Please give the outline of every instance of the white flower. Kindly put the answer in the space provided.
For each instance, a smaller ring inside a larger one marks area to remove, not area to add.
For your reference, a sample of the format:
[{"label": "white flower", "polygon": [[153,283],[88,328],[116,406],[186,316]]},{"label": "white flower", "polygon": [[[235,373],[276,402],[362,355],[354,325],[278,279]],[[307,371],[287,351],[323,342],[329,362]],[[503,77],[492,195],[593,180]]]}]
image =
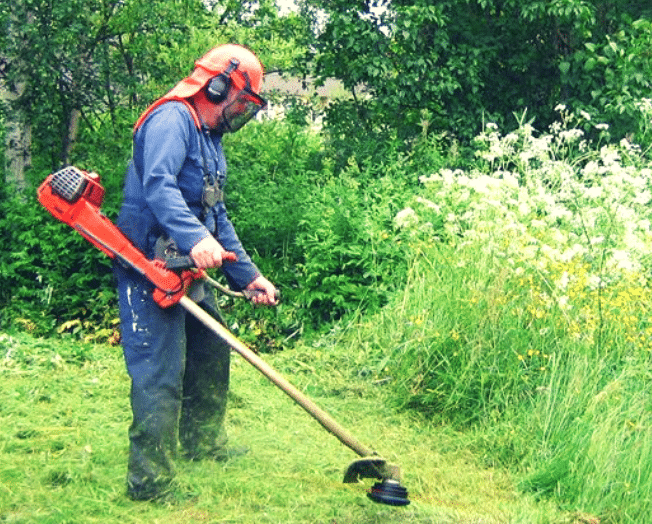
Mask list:
[{"label": "white flower", "polygon": [[417,203],[419,203],[433,210],[435,213],[440,214],[441,212],[441,207],[433,202],[427,199],[425,199],[421,197],[417,197],[416,199]]},{"label": "white flower", "polygon": [[633,202],[637,204],[644,205],[648,204],[652,198],[652,194],[651,192],[646,190],[640,193],[634,198]]},{"label": "white flower", "polygon": [[413,209],[408,207],[398,212],[394,220],[395,226],[402,229],[416,225],[419,221],[418,217]]},{"label": "white flower", "polygon": [[630,254],[626,251],[618,250],[613,252],[612,257],[612,263],[614,263],[617,268],[626,271],[634,271],[638,269],[639,265],[634,263],[630,258]]},{"label": "white flower", "polygon": [[604,189],[600,186],[592,186],[594,187],[587,188],[585,192],[584,191],[584,196],[588,199],[596,199],[602,196],[603,190]]},{"label": "white flower", "polygon": [[564,272],[557,283],[557,287],[561,290],[565,290],[567,288],[570,281],[570,277],[568,271],[564,271]]},{"label": "white flower", "polygon": [[437,174],[432,174],[428,176],[422,174],[419,178],[419,182],[422,184],[426,184],[430,182],[434,182],[439,181],[443,178]]},{"label": "white flower", "polygon": [[558,298],[558,304],[560,308],[561,309],[565,311],[571,309],[572,307],[569,303],[569,297],[567,296],[562,296]]},{"label": "white flower", "polygon": [[575,142],[584,135],[583,131],[579,129],[572,129],[568,130],[565,130],[559,133],[560,138],[564,141],[569,142]]}]

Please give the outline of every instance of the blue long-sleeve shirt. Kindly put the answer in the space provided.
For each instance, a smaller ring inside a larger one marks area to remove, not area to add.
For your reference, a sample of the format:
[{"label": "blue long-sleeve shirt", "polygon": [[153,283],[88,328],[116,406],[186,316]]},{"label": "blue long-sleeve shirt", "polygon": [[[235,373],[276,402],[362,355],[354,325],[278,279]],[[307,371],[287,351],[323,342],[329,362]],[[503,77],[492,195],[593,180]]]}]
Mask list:
[{"label": "blue long-sleeve shirt", "polygon": [[223,201],[205,211],[202,202],[205,167],[215,180],[220,180],[222,187],[226,181],[226,162],[222,148],[221,135],[198,129],[189,110],[182,102],[169,101],[156,108],[136,131],[133,141],[133,156],[125,178],[123,203],[116,224],[130,240],[150,258],[154,256],[155,241],[164,233],[175,241],[182,254],[188,254],[197,243],[209,235],[213,235],[227,251],[236,252],[238,262],[223,264],[222,269],[231,286],[237,289],[243,289],[260,274],[243,247],[229,219]]}]

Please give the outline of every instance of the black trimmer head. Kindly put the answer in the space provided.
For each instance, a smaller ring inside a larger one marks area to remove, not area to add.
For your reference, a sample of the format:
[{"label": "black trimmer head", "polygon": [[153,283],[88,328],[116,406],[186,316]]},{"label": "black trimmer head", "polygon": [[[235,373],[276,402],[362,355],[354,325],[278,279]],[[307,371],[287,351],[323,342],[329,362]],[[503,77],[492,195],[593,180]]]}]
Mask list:
[{"label": "black trimmer head", "polygon": [[396,506],[404,506],[409,504],[408,495],[408,491],[400,485],[400,469],[396,465],[388,463],[384,458],[375,455],[371,455],[354,461],[349,467],[345,473],[344,482],[349,483],[357,482],[364,478],[374,478],[380,480],[380,482],[375,483],[368,493],[368,497],[375,502]]},{"label": "black trimmer head", "polygon": [[398,481],[390,479],[385,479],[381,482],[375,483],[368,493],[368,497],[375,502],[381,503],[394,506],[404,506],[409,504],[410,502],[407,497],[408,493],[406,488],[402,487]]}]

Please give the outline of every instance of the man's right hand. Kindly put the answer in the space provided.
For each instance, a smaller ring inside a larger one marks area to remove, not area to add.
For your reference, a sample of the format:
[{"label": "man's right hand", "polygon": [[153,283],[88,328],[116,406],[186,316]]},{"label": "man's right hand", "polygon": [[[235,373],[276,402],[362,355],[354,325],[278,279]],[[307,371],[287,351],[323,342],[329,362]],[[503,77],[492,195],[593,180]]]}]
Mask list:
[{"label": "man's right hand", "polygon": [[238,260],[234,253],[226,251],[211,235],[203,239],[194,246],[190,252],[191,257],[198,268],[202,269],[214,267],[221,267],[223,262],[233,261]]}]

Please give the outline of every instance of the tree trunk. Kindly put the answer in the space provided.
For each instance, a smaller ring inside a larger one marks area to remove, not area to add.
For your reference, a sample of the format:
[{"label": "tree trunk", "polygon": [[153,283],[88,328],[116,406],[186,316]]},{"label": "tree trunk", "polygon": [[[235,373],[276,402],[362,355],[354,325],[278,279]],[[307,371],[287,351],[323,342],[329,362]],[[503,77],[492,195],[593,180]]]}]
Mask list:
[{"label": "tree trunk", "polygon": [[19,191],[27,186],[25,175],[26,170],[31,164],[31,128],[24,115],[11,106],[19,96],[23,86],[8,86],[6,82],[0,81],[0,103],[8,107],[4,124],[5,130],[5,182],[16,186]]},{"label": "tree trunk", "polygon": [[62,165],[68,165],[71,151],[77,140],[79,124],[81,113],[78,109],[73,109],[70,113],[68,123],[68,127],[67,132],[64,137],[64,141],[62,150],[61,161]]}]

